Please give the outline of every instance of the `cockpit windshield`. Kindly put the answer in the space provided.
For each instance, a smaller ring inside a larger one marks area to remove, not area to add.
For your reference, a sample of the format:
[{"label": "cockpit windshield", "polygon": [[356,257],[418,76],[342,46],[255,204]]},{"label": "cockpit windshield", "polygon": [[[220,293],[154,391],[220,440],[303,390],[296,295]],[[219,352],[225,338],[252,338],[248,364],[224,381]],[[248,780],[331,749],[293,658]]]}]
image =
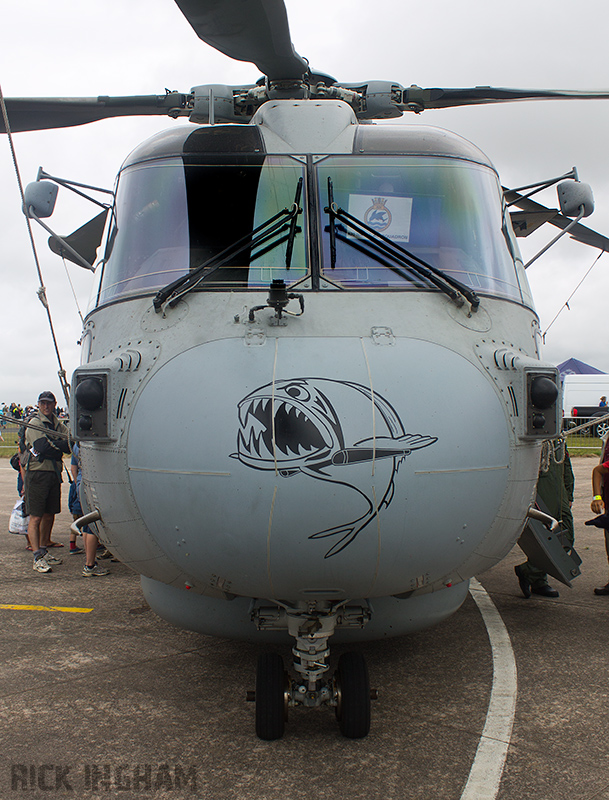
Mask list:
[{"label": "cockpit windshield", "polygon": [[[303,279],[309,270],[302,215],[298,215],[294,226],[288,216],[283,224],[275,225],[264,235],[252,238],[252,232],[278,213],[292,208],[300,186],[299,198],[302,206],[304,163],[288,157],[258,156],[231,161],[225,156],[216,163],[188,163],[176,158],[136,165],[121,175],[104,261],[98,305],[126,294],[143,293],[162,287],[216,259],[228,249],[232,253],[210,277],[201,281],[200,288],[266,288],[273,279],[281,278],[289,285]],[[243,246],[238,250],[232,246],[241,240]]]},{"label": "cockpit windshield", "polygon": [[266,155],[258,152],[235,155],[205,152],[162,158],[132,165],[121,173],[107,237],[96,304],[100,305],[127,296],[153,294],[187,278],[187,291],[266,289],[275,278],[304,289],[337,290],[438,290],[415,270],[410,270],[371,242],[370,237],[345,222],[346,216],[329,212],[331,185],[334,206],[388,239],[388,243],[475,292],[522,300],[515,261],[516,253],[495,173],[488,167],[461,158],[393,155],[347,155],[319,156]]},{"label": "cockpit windshield", "polygon": [[375,249],[367,236],[338,220],[334,224],[334,248],[330,248],[332,219],[323,209],[329,206],[329,184],[335,205],[390,241],[394,245],[478,292],[520,299],[520,290],[505,224],[499,187],[495,174],[488,168],[456,159],[396,156],[354,157],[335,156],[327,158],[317,165],[318,204],[321,211],[323,277],[344,288],[382,287],[411,288],[425,285],[416,274],[408,275]]}]

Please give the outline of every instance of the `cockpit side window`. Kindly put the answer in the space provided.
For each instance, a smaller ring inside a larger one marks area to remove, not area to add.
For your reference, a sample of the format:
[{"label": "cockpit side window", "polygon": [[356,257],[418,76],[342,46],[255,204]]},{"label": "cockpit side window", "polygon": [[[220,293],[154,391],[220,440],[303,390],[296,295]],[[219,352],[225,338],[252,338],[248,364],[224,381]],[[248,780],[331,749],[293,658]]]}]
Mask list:
[{"label": "cockpit side window", "polygon": [[106,302],[122,295],[143,292],[167,283],[189,270],[189,238],[186,190],[183,178],[183,170],[168,159],[151,165],[138,165],[123,173],[118,183],[116,198],[104,259],[103,273],[97,304]]}]

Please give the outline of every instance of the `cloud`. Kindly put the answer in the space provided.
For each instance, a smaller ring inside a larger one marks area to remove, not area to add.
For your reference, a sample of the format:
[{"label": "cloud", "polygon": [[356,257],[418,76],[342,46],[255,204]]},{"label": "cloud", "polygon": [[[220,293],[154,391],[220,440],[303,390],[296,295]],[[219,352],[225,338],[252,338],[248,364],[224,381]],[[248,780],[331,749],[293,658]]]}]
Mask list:
[{"label": "cloud", "polygon": [[[378,78],[429,86],[487,85],[547,88],[607,89],[606,56],[607,4],[590,0],[574,9],[567,0],[529,4],[524,14],[509,4],[488,4],[434,0],[422,5],[386,0],[311,0],[305,4],[286,0],[295,48],[316,68],[348,82]],[[84,96],[162,93],[166,87],[187,92],[191,86],[208,82],[233,84],[256,81],[258,73],[252,65],[231,61],[200,42],[172,0],[97,0],[76,4],[69,0],[32,0],[28,3],[9,3],[4,10],[0,73],[5,96]],[[475,142],[489,155],[507,186],[521,185],[560,174],[577,164],[581,179],[593,184],[598,210],[586,223],[609,236],[609,161],[606,156],[606,135],[609,128],[609,101],[571,102],[532,102],[424,113],[420,118],[411,115],[398,124],[426,124],[449,128]],[[58,392],[57,365],[44,311],[35,293],[38,286],[6,137],[0,140],[1,217],[0,260],[2,295],[1,401],[31,402],[42,388]],[[149,135],[173,124],[170,119],[113,119],[69,130],[21,134],[14,136],[24,183],[34,179],[40,164],[50,173],[85,183],[111,187],[118,168],[128,152]],[[546,355],[557,362],[573,355],[609,372],[604,318],[609,266],[609,254],[600,261],[546,336]],[[543,331],[597,255],[595,251],[565,239],[529,270]],[[63,361],[68,376],[78,363],[79,318],[62,262],[47,249],[45,233],[34,231]],[[71,232],[94,214],[62,190],[52,225],[61,233]],[[84,314],[93,276],[70,264],[69,270]],[[554,234],[544,231],[521,244],[527,259]],[[544,198],[549,205],[557,204],[552,190]]]}]

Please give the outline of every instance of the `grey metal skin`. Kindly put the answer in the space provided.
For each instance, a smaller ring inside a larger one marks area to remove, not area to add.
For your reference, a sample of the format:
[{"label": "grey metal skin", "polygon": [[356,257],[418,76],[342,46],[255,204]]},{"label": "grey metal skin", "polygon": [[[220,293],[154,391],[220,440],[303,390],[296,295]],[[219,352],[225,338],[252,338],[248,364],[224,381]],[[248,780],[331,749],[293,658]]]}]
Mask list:
[{"label": "grey metal skin", "polygon": [[[484,294],[477,312],[437,291],[306,291],[305,314],[276,323],[272,309],[258,312],[250,323],[247,310],[266,303],[267,290],[191,292],[162,313],[153,309],[153,292],[128,294],[91,310],[84,323],[83,364],[74,372],[73,387],[93,374],[106,381],[104,436],[78,430],[79,409],[74,391],[70,416],[81,445],[85,506],[100,511],[99,538],[124,562],[141,574],[145,597],[156,612],[177,625],[213,635],[256,640],[286,639],[292,619],[333,618],[328,635],[349,642],[400,635],[437,623],[454,612],[466,597],[469,579],[499,562],[518,540],[535,497],[541,441],[559,431],[538,427],[529,407],[531,382],[540,373],[556,381],[556,369],[540,360],[538,325],[521,262],[516,260],[521,302]],[[172,129],[136,148],[123,167],[215,146],[217,153],[262,147],[267,153],[362,154],[395,153],[457,159],[492,172],[492,164],[474,145],[450,133],[422,126],[358,125],[351,108],[339,101],[270,101],[257,112],[251,125]],[[331,453],[321,468],[300,450],[252,449],[251,415],[261,407],[270,419],[279,409],[317,424]],[[322,398],[331,398],[335,419],[319,411]],[[363,446],[375,455],[360,461]]]}]

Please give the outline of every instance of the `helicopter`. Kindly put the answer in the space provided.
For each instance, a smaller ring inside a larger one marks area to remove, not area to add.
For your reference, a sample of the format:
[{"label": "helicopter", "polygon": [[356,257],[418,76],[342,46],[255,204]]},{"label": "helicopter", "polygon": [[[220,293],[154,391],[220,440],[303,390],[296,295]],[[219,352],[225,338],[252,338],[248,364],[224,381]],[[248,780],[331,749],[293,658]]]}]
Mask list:
[{"label": "helicopter", "polygon": [[[7,117],[14,132],[79,125],[120,115],[164,115],[189,122],[152,136],[126,158],[109,201],[91,222],[68,237],[59,236],[44,222],[53,213],[58,187],[92,190],[42,172],[23,197],[27,215],[47,227],[53,251],[95,272],[94,304],[84,320],[80,364],[71,381],[70,416],[73,436],[81,446],[85,518],[115,556],[141,574],[145,599],[159,616],[195,632],[274,644],[258,661],[255,694],[257,735],[266,741],[282,737],[289,707],[334,707],[342,735],[359,739],[369,732],[371,689],[365,661],[357,650],[344,652],[331,672],[330,642],[354,643],[401,635],[438,623],[461,607],[472,577],[499,562],[540,518],[534,506],[541,443],[561,433],[558,370],[541,358],[541,333],[517,239],[546,222],[599,249],[609,249],[608,241],[580,223],[592,210],[591,194],[574,170],[538,185],[503,190],[491,161],[473,143],[440,128],[389,124],[406,112],[529,99],[608,99],[608,93],[491,89],[427,89],[386,81],[343,83],[312,69],[292,45],[282,0],[175,0],[199,38],[227,56],[256,64],[265,77],[251,85],[207,84],[154,96],[5,100]],[[536,189],[559,185],[560,213],[531,199]],[[165,414],[171,417],[171,446],[159,453],[153,430]],[[292,670],[277,651],[292,643]],[[547,556],[560,562],[560,545]],[[450,410],[441,399],[450,387]]]}]

